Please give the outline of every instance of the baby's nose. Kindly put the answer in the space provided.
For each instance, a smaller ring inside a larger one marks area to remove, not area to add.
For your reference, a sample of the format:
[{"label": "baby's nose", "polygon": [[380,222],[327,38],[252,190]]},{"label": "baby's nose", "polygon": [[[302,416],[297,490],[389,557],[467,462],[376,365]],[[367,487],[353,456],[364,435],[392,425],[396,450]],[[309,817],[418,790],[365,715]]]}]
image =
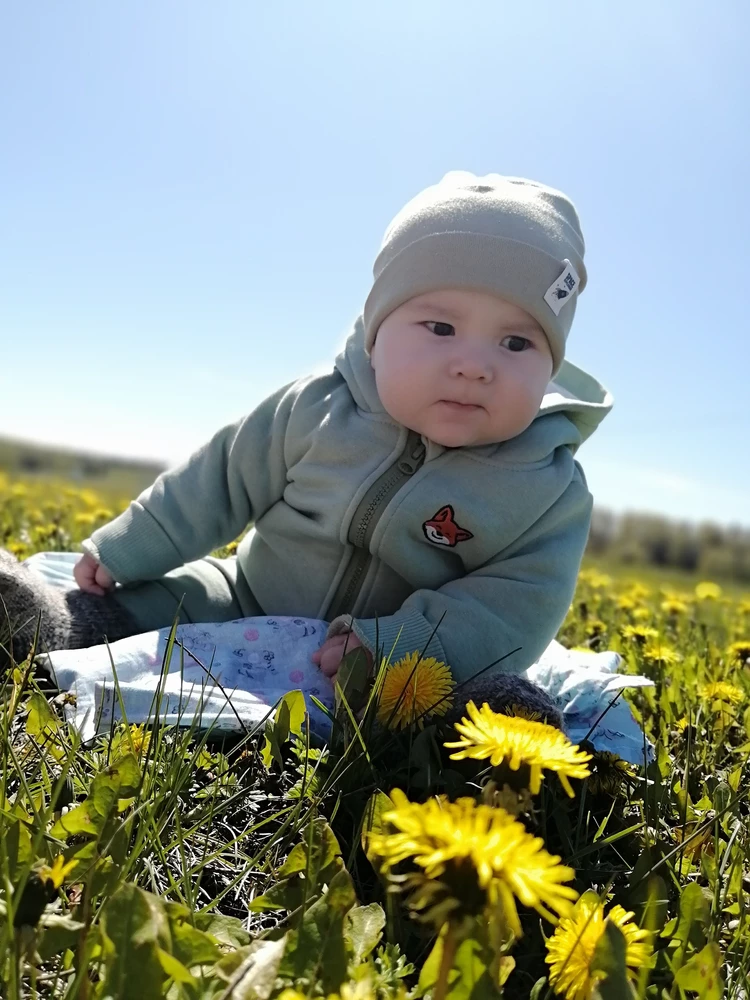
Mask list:
[{"label": "baby's nose", "polygon": [[487,381],[491,380],[493,373],[492,367],[485,355],[478,353],[466,353],[455,359],[452,366],[454,375],[474,380],[480,380]]}]

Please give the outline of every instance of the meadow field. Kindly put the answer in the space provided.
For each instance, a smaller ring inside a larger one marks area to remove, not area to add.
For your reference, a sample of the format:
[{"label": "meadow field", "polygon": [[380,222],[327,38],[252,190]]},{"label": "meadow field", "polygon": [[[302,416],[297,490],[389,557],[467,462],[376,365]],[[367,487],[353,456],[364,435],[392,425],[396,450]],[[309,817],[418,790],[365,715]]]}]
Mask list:
[{"label": "meadow field", "polygon": [[[447,666],[418,656],[381,666],[373,690],[363,692],[353,663],[346,691],[339,693],[332,739],[325,747],[309,745],[301,693],[292,691],[261,730],[230,738],[192,728],[118,725],[86,746],[63,718],[64,696],[45,693],[32,660],[12,665],[2,680],[2,800],[0,804],[0,996],[7,998],[294,1000],[301,998],[552,998],[747,998],[750,975],[748,772],[750,709],[750,593],[718,581],[654,572],[624,575],[587,560],[558,640],[568,647],[621,652],[625,671],[649,676],[655,685],[624,694],[655,748],[655,760],[644,769],[569,741],[541,720],[468,707],[464,723],[449,728],[442,720],[445,693],[460,701]],[[0,544],[21,559],[43,550],[72,550],[96,527],[122,510],[131,496],[120,487],[0,473]]]}]

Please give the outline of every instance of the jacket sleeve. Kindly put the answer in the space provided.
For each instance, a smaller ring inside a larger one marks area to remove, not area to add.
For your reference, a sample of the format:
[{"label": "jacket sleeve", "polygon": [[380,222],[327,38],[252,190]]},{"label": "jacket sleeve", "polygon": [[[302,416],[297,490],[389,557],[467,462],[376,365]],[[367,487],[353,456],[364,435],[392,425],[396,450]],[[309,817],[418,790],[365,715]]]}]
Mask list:
[{"label": "jacket sleeve", "polygon": [[220,430],[182,465],[161,474],[121,515],[98,529],[82,545],[84,550],[98,559],[120,584],[156,579],[184,563],[206,556],[214,549],[235,539],[251,521],[256,520],[281,498],[286,485],[285,436],[289,418],[297,393],[293,382],[276,392],[244,418]]},{"label": "jacket sleeve", "polygon": [[578,572],[588,537],[593,501],[579,464],[574,463],[574,477],[564,492],[536,523],[508,547],[478,569],[433,591],[422,589],[412,594],[395,614],[376,619],[353,619],[343,616],[330,624],[329,637],[352,628],[364,645],[394,661],[416,650],[448,664],[458,684],[517,648],[494,669],[506,673],[521,673],[537,660],[555,636],[564,619],[574,595]]}]

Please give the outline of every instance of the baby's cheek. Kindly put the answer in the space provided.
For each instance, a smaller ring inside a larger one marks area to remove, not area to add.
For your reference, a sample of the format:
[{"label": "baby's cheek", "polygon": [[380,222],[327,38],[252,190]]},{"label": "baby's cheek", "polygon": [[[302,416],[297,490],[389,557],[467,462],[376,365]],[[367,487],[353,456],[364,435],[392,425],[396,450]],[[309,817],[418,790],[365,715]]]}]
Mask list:
[{"label": "baby's cheek", "polygon": [[410,378],[404,373],[399,373],[386,381],[380,397],[384,407],[391,418],[407,427],[411,427],[418,412],[422,401],[421,380],[417,377]]}]

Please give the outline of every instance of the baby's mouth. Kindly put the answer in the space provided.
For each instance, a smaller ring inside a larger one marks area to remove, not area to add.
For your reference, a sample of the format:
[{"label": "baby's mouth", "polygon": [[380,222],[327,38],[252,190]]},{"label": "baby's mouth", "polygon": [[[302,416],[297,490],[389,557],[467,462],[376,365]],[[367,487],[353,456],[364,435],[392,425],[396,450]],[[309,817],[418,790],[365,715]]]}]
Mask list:
[{"label": "baby's mouth", "polygon": [[444,399],[437,401],[455,412],[467,412],[477,411],[483,409],[480,405],[476,404],[457,401],[453,400]]}]

